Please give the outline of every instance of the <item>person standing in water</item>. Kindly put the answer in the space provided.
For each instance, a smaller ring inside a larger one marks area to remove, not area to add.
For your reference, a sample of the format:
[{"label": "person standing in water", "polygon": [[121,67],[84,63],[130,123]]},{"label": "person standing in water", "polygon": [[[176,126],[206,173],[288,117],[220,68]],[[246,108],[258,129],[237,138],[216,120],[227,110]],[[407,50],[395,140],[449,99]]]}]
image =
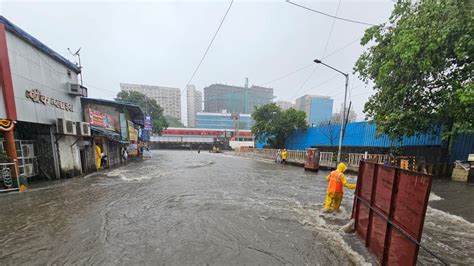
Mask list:
[{"label": "person standing in water", "polygon": [[279,148],[278,151],[277,151],[275,160],[277,164],[280,164],[282,159],[282,152]]},{"label": "person standing in water", "polygon": [[283,163],[287,164],[286,163],[287,155],[287,151],[288,150],[284,149],[283,150],[281,153],[282,164]]},{"label": "person standing in water", "polygon": [[347,167],[344,163],[339,163],[339,164],[336,170],[331,172],[325,179],[329,182],[327,190],[325,203],[324,207],[324,211],[330,211],[331,205],[334,211],[339,211],[343,196],[343,186],[350,189],[356,189],[356,184],[347,183],[347,179],[343,173],[346,171]]}]

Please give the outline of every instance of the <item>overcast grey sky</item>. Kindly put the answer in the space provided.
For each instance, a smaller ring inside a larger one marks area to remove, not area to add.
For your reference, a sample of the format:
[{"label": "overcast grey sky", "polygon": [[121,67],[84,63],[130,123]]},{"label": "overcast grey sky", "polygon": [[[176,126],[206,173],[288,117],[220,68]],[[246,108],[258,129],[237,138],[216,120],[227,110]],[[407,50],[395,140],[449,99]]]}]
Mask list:
[{"label": "overcast grey sky", "polygon": [[[3,1],[0,10],[5,17],[72,61],[75,60],[67,53],[67,48],[76,49],[82,46],[81,55],[85,84],[89,89],[89,97],[112,99],[119,90],[119,82],[148,84],[183,88],[200,60],[231,0],[225,1],[192,1],[102,2],[68,1],[56,2],[34,1]],[[291,5],[282,0],[276,1],[253,1],[235,0],[231,9],[207,57],[192,82],[200,90],[213,83],[243,85],[247,76],[251,85],[259,85],[294,71],[351,43],[344,49],[324,59],[326,63],[351,74],[351,98],[359,119],[363,118],[361,109],[373,90],[352,76],[352,67],[363,49],[356,40],[361,38],[367,26],[336,20],[328,42],[333,19]],[[295,98],[306,93],[333,96],[335,101],[334,112],[343,104],[344,76],[338,76],[320,86],[314,86],[337,75],[334,71],[320,66],[311,66],[289,77],[265,85],[273,88],[277,100],[288,100],[294,102]],[[338,16],[377,24],[387,20],[395,3],[389,0],[367,1],[341,0]],[[340,1],[298,1],[293,1],[334,15]]]}]

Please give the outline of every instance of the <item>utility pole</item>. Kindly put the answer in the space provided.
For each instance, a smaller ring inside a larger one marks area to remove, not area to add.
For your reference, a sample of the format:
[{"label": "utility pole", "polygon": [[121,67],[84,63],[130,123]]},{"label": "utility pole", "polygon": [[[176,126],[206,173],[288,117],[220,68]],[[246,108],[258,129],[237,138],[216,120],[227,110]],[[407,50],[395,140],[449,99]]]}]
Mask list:
[{"label": "utility pole", "polygon": [[324,63],[320,60],[316,59],[312,62],[318,63],[316,64],[321,64],[345,76],[345,90],[343,108],[343,112],[341,116],[341,124],[339,140],[338,149],[337,159],[337,163],[335,164],[339,164],[341,160],[341,154],[343,138],[345,127],[345,118],[346,108],[347,94],[349,78],[349,74],[341,71],[331,66]]}]

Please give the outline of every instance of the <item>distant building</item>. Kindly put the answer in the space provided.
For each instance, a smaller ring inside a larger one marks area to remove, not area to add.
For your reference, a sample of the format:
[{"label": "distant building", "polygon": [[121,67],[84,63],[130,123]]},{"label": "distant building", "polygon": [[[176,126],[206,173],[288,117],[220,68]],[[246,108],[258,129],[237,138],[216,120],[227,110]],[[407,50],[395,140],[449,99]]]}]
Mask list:
[{"label": "distant building", "polygon": [[293,103],[286,101],[276,101],[276,105],[280,107],[281,109],[286,110],[292,108],[296,107],[295,106]]},{"label": "distant building", "polygon": [[305,95],[296,99],[295,109],[303,111],[306,113],[306,120],[309,126],[314,126],[318,125],[322,122],[331,120],[332,116],[333,104],[333,99],[327,96]]},{"label": "distant building", "polygon": [[273,89],[255,86],[249,87],[251,88],[245,87],[234,86],[219,84],[214,84],[205,88],[204,89],[204,111],[217,113],[226,110],[230,112],[242,113],[247,114],[252,113],[255,107],[258,107],[272,102],[273,96]]},{"label": "distant building", "polygon": [[170,116],[181,120],[181,92],[179,88],[175,88],[159,86],[135,84],[121,83],[120,86],[121,90],[126,91],[136,91],[140,92],[144,94],[148,97],[156,100],[159,105],[163,108],[165,116]]},{"label": "distant building", "polygon": [[187,126],[190,127],[196,127],[196,115],[198,112],[202,112],[202,92],[196,90],[194,85],[188,85],[186,89],[187,107]]},{"label": "distant building", "polygon": [[225,129],[231,129],[246,130],[250,130],[254,123],[253,119],[252,119],[250,114],[235,114],[229,113],[225,111],[218,113],[209,113],[203,112],[197,113],[196,118],[196,128],[202,128]]}]

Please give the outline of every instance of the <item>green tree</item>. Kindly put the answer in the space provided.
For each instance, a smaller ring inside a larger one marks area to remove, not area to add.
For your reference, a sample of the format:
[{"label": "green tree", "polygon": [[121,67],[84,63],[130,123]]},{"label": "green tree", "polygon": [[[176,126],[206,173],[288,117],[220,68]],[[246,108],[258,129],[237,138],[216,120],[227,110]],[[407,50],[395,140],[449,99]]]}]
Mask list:
[{"label": "green tree", "polygon": [[180,120],[174,117],[168,116],[165,115],[166,122],[167,122],[169,127],[170,127],[184,128],[185,126],[179,121]]},{"label": "green tree", "polygon": [[451,0],[437,1],[431,0],[409,1],[397,1],[388,23],[368,28],[361,41],[362,45],[373,44],[359,58],[355,65],[354,69],[365,82],[373,81],[375,92],[365,105],[364,111],[368,119],[375,120],[379,133],[384,133],[393,138],[399,138],[405,135],[411,136],[417,133],[437,133],[441,127],[446,139],[459,132],[474,131],[474,94],[472,57],[474,53],[474,1],[466,0]]},{"label": "green tree", "polygon": [[163,114],[163,110],[155,100],[148,97],[142,93],[134,91],[120,91],[115,99],[115,101],[130,103],[140,106],[145,112],[145,113],[151,117],[153,126],[153,133],[157,133],[160,134],[162,130],[166,129],[169,126]]},{"label": "green tree", "polygon": [[305,120],[305,113],[302,111],[298,111],[292,108],[285,110],[282,109],[274,103],[270,103],[257,108],[255,110],[252,114],[252,117],[255,123],[252,127],[252,131],[258,141],[268,141],[269,145],[275,148],[279,148],[283,147],[285,139],[293,133],[295,129],[307,129],[307,124]]}]

